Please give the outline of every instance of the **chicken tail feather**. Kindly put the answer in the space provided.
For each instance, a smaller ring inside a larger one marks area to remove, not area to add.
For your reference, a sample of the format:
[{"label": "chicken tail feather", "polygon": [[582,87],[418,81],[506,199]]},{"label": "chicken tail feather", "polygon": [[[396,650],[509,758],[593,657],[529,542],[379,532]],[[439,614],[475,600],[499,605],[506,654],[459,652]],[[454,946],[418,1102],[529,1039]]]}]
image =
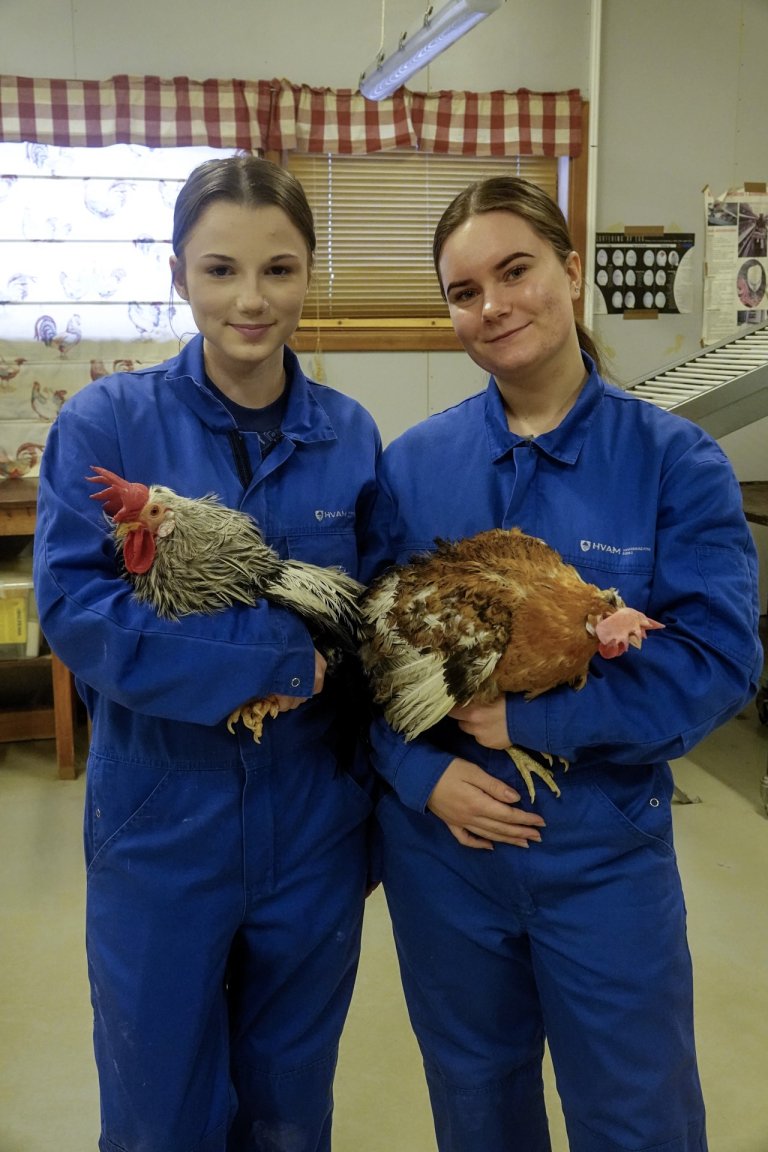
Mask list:
[{"label": "chicken tail feather", "polygon": [[363,636],[359,600],[364,587],[339,569],[323,568],[299,561],[285,561],[274,576],[264,585],[262,592],[271,602],[292,610],[333,639],[346,650],[356,650]]}]

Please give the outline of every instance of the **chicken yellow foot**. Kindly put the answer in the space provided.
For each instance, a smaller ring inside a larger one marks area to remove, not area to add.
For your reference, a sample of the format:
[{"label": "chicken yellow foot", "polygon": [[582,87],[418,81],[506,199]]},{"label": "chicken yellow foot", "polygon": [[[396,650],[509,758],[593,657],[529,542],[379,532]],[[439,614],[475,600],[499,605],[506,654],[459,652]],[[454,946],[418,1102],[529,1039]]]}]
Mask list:
[{"label": "chicken yellow foot", "polygon": [[241,720],[245,727],[251,731],[255,742],[260,743],[263,732],[263,722],[266,717],[276,718],[279,713],[279,707],[277,699],[273,695],[262,699],[251,700],[234,710],[230,715],[227,721],[227,729],[234,734],[234,725]]},{"label": "chicken yellow foot", "polygon": [[[524,780],[532,803],[535,801],[535,788],[533,782],[532,775],[538,775],[556,796],[560,797],[560,790],[551,771],[521,749],[513,746],[506,749],[507,753],[513,761]],[[560,757],[557,757],[564,770],[568,769],[568,761]],[[552,766],[554,758],[547,753],[540,753]]]}]

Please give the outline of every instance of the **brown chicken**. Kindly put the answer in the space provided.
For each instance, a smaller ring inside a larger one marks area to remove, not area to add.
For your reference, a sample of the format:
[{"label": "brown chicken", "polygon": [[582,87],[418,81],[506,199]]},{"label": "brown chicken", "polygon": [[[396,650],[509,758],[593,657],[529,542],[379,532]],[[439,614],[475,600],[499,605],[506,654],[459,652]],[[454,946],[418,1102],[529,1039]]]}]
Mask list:
[{"label": "brown chicken", "polygon": [[[348,654],[355,654],[363,632],[358,601],[363,587],[339,569],[325,568],[299,561],[282,559],[264,540],[257,524],[250,516],[222,505],[214,495],[195,500],[180,496],[167,487],[130,482],[95,465],[88,481],[105,486],[93,494],[113,521],[115,541],[127,578],[132,582],[137,599],[152,606],[159,615],[172,620],[191,613],[212,613],[237,603],[252,605],[262,599],[295,612],[305,620],[316,648],[324,655],[331,673]],[[259,741],[265,716],[277,716],[276,698],[249,701],[230,715],[229,728],[240,718]]]},{"label": "brown chicken", "polygon": [[[563,683],[580,690],[586,682],[590,660],[598,653],[608,659],[626,652],[629,646],[639,648],[648,631],[664,626],[625,606],[615,589],[601,589],[588,583],[547,544],[518,530],[493,529],[454,543],[437,540],[437,551],[418,556],[383,573],[363,595],[362,608],[367,634],[360,654],[375,697],[391,726],[410,741],[445,717],[453,707],[475,702],[491,703],[503,692],[522,692],[528,700]],[[550,770],[518,747],[506,749],[523,777],[532,800],[536,797],[531,774],[539,775],[558,796],[560,791]]]}]

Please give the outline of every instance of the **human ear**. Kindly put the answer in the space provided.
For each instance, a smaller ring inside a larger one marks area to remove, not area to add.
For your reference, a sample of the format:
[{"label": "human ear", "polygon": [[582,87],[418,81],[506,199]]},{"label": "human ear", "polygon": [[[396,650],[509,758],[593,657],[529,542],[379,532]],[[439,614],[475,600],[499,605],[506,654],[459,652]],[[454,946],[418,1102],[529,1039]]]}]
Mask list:
[{"label": "human ear", "polygon": [[565,261],[564,267],[570,283],[570,291],[572,299],[578,299],[580,295],[582,284],[582,267],[580,258],[578,253],[574,250],[569,253]]},{"label": "human ear", "polygon": [[189,299],[184,275],[184,264],[174,255],[169,256],[169,262],[172,278],[172,285],[182,299],[188,302]]}]

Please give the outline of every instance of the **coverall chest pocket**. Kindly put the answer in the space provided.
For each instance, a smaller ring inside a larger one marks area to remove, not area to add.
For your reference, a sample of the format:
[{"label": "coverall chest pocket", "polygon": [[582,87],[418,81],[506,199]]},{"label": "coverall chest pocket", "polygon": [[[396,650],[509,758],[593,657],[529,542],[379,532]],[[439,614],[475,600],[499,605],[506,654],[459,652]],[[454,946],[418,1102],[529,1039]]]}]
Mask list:
[{"label": "coverall chest pocket", "polygon": [[331,524],[319,520],[317,531],[305,530],[301,532],[291,532],[285,535],[285,551],[290,559],[313,564],[323,567],[340,567],[348,574],[355,577],[358,570],[358,556],[357,539],[351,522]]}]

